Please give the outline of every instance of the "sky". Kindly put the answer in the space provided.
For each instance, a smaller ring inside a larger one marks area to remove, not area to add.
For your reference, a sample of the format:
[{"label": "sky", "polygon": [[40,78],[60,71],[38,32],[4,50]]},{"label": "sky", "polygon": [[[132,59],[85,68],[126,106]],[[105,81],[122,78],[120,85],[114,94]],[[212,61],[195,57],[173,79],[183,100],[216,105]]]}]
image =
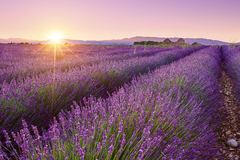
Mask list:
[{"label": "sky", "polygon": [[129,38],[136,36],[161,37],[201,38],[205,38],[230,42],[240,42],[240,0],[1,0],[0,9],[0,38],[8,39],[9,38],[24,38],[38,40],[46,40],[53,34],[60,34],[62,38],[82,40],[103,40]]}]

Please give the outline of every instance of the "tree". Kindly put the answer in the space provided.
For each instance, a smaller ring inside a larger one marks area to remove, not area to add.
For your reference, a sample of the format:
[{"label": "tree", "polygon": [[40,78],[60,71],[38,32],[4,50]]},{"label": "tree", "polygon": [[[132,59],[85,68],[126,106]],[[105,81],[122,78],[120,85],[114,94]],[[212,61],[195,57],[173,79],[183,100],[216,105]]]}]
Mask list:
[{"label": "tree", "polygon": [[195,42],[191,45],[194,46],[198,46],[201,45],[196,42]]}]

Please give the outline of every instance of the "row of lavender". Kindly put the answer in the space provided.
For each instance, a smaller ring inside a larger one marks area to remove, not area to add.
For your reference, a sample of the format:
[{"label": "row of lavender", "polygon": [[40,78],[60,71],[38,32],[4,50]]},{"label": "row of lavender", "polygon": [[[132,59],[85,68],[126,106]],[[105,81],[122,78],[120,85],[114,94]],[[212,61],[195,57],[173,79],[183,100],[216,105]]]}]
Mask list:
[{"label": "row of lavender", "polygon": [[240,49],[239,47],[235,47],[231,46],[232,47],[227,46],[223,46],[225,47],[222,47],[222,53],[223,61],[225,65],[224,64],[224,69],[225,69],[229,77],[233,80],[234,84],[234,88],[235,92],[234,91],[235,96],[240,103]]},{"label": "row of lavender", "polygon": [[[24,128],[18,133],[12,133],[15,142],[18,144],[21,154],[19,155],[16,150],[13,150],[12,155],[23,159],[172,159],[211,159],[222,156],[216,154],[218,150],[215,146],[216,137],[212,131],[219,123],[218,114],[219,100],[221,96],[219,92],[218,79],[220,75],[220,49],[215,47],[198,51],[193,54],[171,64],[160,68],[151,73],[141,76],[133,80],[131,84],[127,84],[108,98],[104,99],[91,97],[81,106],[75,103],[71,111],[61,111],[57,121],[54,117],[54,122],[51,126],[50,129],[40,136],[36,127],[32,126],[34,135],[31,134],[25,121],[23,121]],[[6,139],[6,144],[9,148],[12,143],[6,131],[4,131]],[[6,153],[2,150],[0,157],[7,157]]]},{"label": "row of lavender", "polygon": [[36,125],[39,127],[47,127],[53,116],[57,116],[61,109],[65,109],[69,108],[73,101],[83,102],[84,97],[88,97],[91,95],[98,97],[106,97],[112,92],[122,85],[131,81],[134,76],[138,76],[140,74],[146,73],[158,67],[169,63],[173,61],[184,57],[204,47],[200,47],[196,48],[189,48],[160,53],[147,57],[139,57],[118,61],[105,61],[101,63],[82,67],[80,71],[78,67],[72,69],[67,72],[61,72],[60,70],[56,70],[56,72],[48,72],[41,74],[33,78],[27,78],[23,81],[18,81],[12,80],[10,84],[6,83],[1,84],[0,97],[1,112],[0,119],[0,130],[3,130],[7,128],[11,131],[18,130],[21,125],[21,119],[25,119],[28,123]]},{"label": "row of lavender", "polygon": [[[0,45],[0,68],[6,70],[1,71],[1,79],[5,80],[8,78],[2,73],[9,74],[24,74],[21,72],[29,72],[31,73],[35,71],[39,72],[53,68],[54,49],[54,45],[43,45],[45,46],[39,45]],[[57,52],[56,57],[63,56],[64,54],[64,59],[63,57],[57,60],[56,64],[56,68],[72,65],[76,64],[80,65],[85,63],[89,63],[92,61],[100,59],[100,57],[106,55],[101,53],[113,52],[114,53],[129,50],[129,48],[115,47],[116,48],[105,49],[95,46],[88,46],[68,47],[64,45],[57,45],[56,48]],[[23,48],[28,48],[27,50]]]},{"label": "row of lavender", "polygon": [[[12,50],[3,50],[1,56],[0,62],[0,66],[1,70],[0,72],[1,82],[5,80],[9,82],[13,77],[24,76],[22,77],[31,75],[36,72],[39,73],[43,72],[47,70],[53,69],[54,47],[50,45],[42,46],[35,46],[30,45],[26,46],[7,46],[11,48],[13,47],[16,50],[10,49]],[[64,55],[65,58],[57,59],[55,68],[66,68],[66,66],[73,66],[77,64],[81,65],[85,63],[89,63],[100,58],[102,52],[104,53],[107,51],[99,47],[94,46],[82,47],[73,47],[70,49],[63,45],[56,47],[57,51],[57,57]],[[27,47],[30,46],[29,50],[24,50],[18,47]],[[119,48],[115,50],[119,50]]]},{"label": "row of lavender", "polygon": [[41,50],[37,52],[34,49],[30,50],[30,53],[26,53],[23,51],[18,54],[12,53],[11,54],[7,53],[0,54],[0,83],[3,83],[3,81],[9,82],[13,79],[23,79],[27,77],[33,77],[50,70],[53,70],[53,68],[60,69],[63,71],[70,70],[71,68],[78,67],[80,68],[83,65],[91,65],[95,63],[99,63],[106,60],[117,60],[128,59],[133,57],[144,56],[149,56],[155,54],[159,52],[167,51],[176,49],[180,49],[179,47],[169,48],[149,48],[145,50],[143,47],[133,48],[134,47],[128,48],[121,48],[117,47],[110,50],[104,50],[100,48],[98,50],[89,46],[88,50],[85,48],[81,50],[78,48],[74,48],[71,50],[67,48],[63,45],[57,47],[56,61],[54,67],[54,49],[44,51],[42,52]]}]

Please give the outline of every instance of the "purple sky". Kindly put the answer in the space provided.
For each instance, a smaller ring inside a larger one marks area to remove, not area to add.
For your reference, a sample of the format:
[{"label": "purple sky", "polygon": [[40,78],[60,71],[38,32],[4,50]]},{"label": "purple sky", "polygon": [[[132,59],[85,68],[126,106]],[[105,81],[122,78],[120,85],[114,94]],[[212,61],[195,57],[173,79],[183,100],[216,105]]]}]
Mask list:
[{"label": "purple sky", "polygon": [[240,0],[151,0],[3,0],[0,4],[0,38],[23,38],[43,40],[48,39],[51,34],[55,32],[59,33],[65,38],[87,40],[98,40],[128,38],[135,36],[168,37],[199,38],[206,38],[220,40],[228,42],[240,42]]}]

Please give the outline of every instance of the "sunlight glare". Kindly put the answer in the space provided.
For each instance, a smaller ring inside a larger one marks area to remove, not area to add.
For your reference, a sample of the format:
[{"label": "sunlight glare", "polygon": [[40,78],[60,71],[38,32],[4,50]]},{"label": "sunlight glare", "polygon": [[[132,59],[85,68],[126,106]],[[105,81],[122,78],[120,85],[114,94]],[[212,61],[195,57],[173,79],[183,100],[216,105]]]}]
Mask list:
[{"label": "sunlight glare", "polygon": [[56,33],[52,33],[50,37],[49,38],[51,39],[51,43],[56,44],[60,44],[62,36],[60,35],[62,34]]}]

